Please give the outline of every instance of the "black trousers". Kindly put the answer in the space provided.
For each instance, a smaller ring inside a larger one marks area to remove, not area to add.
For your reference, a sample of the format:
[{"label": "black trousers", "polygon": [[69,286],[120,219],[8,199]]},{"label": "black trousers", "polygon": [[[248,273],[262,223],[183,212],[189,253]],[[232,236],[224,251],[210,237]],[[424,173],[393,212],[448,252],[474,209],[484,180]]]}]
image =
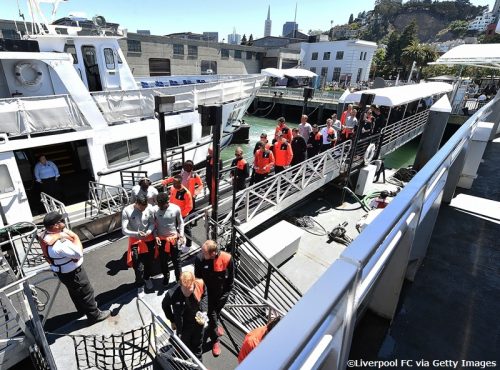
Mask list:
[{"label": "black trousers", "polygon": [[285,167],[283,166],[279,166],[275,165],[275,173],[279,173],[285,170]]},{"label": "black trousers", "polygon": [[204,326],[199,324],[195,321],[187,320],[183,320],[182,333],[181,331],[180,338],[186,345],[201,362],[202,359],[202,347],[204,331]]},{"label": "black trousers", "polygon": [[254,178],[255,183],[258,183],[266,179],[269,175],[269,173],[265,174],[261,174],[255,173]]},{"label": "black trousers", "polygon": [[165,252],[165,245],[167,241],[162,239],[160,247],[159,245],[160,251],[160,256],[161,270],[164,277],[165,283],[168,283],[170,275],[170,272],[168,266],[169,261],[172,261],[173,266],[176,279],[176,281],[180,282],[181,267],[179,257],[179,250],[176,244],[170,246],[170,253]]},{"label": "black trousers", "polygon": [[87,315],[88,318],[97,318],[99,311],[95,300],[93,287],[91,285],[85,270],[84,271],[83,265],[71,272],[67,273],[57,273],[58,276],[61,282],[67,287],[70,297],[79,313]]},{"label": "black trousers", "polygon": [[209,318],[208,333],[211,339],[212,343],[214,343],[219,340],[217,333],[217,329],[221,311],[225,305],[229,297],[229,294],[216,295],[212,291],[212,295],[211,297],[210,292],[208,292],[208,316]]},{"label": "black trousers", "polygon": [[138,287],[142,287],[144,285],[144,281],[150,279],[152,271],[152,267],[154,258],[155,241],[150,241],[146,243],[149,252],[138,254],[138,245],[132,246],[132,253],[133,267],[135,275],[135,282]]},{"label": "black trousers", "polygon": [[62,201],[62,195],[59,182],[58,180],[57,182],[55,177],[51,177],[51,178],[42,179],[42,184],[41,182],[40,187],[41,191],[57,199]]}]

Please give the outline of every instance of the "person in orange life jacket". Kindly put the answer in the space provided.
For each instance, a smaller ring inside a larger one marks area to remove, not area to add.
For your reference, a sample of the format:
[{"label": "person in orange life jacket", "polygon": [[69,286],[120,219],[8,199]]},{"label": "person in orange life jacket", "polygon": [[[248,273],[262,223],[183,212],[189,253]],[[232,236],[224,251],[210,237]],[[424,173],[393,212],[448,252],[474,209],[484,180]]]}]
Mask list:
[{"label": "person in orange life jacket", "polygon": [[180,277],[180,283],[174,288],[167,292],[162,302],[162,307],[166,317],[171,323],[172,328],[186,345],[201,362],[202,359],[202,347],[204,331],[207,317],[206,313],[208,308],[207,299],[207,290],[202,279],[195,279],[194,274],[190,271],[183,271]]},{"label": "person in orange life jacket", "polygon": [[258,149],[260,149],[260,143],[264,144],[264,145],[266,149],[270,149],[271,147],[271,143],[270,145],[267,139],[267,135],[266,133],[262,133],[260,136],[260,141],[257,142],[254,147],[253,152],[254,156]]},{"label": "person in orange life jacket", "polygon": [[273,148],[273,152],[275,159],[275,173],[282,172],[285,168],[285,167],[289,166],[293,158],[293,154],[291,146],[285,138],[280,134],[278,141],[274,144]]},{"label": "person in orange life jacket", "polygon": [[258,345],[264,338],[279,322],[282,317],[279,316],[272,319],[265,325],[257,328],[249,332],[245,337],[238,355],[238,363],[240,363],[249,355],[251,351],[255,349]]},{"label": "person in orange life jacket", "polygon": [[[187,188],[182,184],[182,179],[180,175],[177,175],[172,178],[173,180],[173,185],[169,188],[170,195],[169,199],[170,203],[175,204],[180,207],[181,215],[185,221],[193,209],[193,200],[191,194]],[[186,244],[182,246],[183,251],[186,252],[185,248],[190,248],[192,244],[191,235],[191,223],[184,222],[184,231],[186,238]]]},{"label": "person in orange life jacket", "polygon": [[49,262],[51,270],[56,274],[61,282],[67,287],[69,295],[77,310],[81,314],[85,314],[91,323],[101,321],[110,316],[110,310],[100,311],[94,297],[94,292],[82,263],[83,263],[83,248],[80,240],[78,236],[70,230],[65,227],[64,218],[68,216],[55,212],[48,212],[44,218],[43,223],[46,230],[39,236],[40,243],[44,257]]},{"label": "person in orange life jacket", "polygon": [[291,146],[293,154],[293,157],[290,165],[292,166],[299,163],[303,162],[306,158],[307,145],[305,140],[299,133],[298,128],[293,128],[292,133],[293,137],[291,142]]},{"label": "person in orange life jacket", "polygon": [[138,185],[133,186],[131,193],[131,203],[135,203],[136,196],[142,195],[147,198],[149,204],[154,205],[156,204],[156,199],[158,195],[158,191],[155,187],[151,185],[151,181],[148,177],[144,177],[139,180]]},{"label": "person in orange life jacket", "polygon": [[260,142],[259,141],[258,146],[259,149],[256,152],[254,156],[254,166],[255,175],[254,179],[255,183],[262,181],[268,176],[274,166],[275,162],[274,155],[270,149],[266,148],[264,143]]},{"label": "person in orange life jacket", "polygon": [[135,203],[125,207],[122,212],[122,233],[129,238],[127,257],[127,265],[134,268],[135,276],[135,282],[138,288],[138,294],[143,295],[145,283],[148,290],[153,289],[153,284],[150,278],[155,248],[155,240],[153,235],[154,225],[154,210],[152,206],[148,204],[146,197],[141,195],[137,197]]},{"label": "person in orange life jacket", "polygon": [[194,170],[194,164],[192,160],[188,160],[183,163],[183,168],[180,175],[182,179],[182,183],[189,191],[192,197],[193,201],[193,212],[196,208],[195,199],[203,190],[203,183],[200,177]]},{"label": "person in orange life jacket", "polygon": [[200,253],[196,256],[194,264],[194,273],[197,278],[201,278],[207,286],[208,296],[208,310],[209,324],[208,333],[211,339],[212,345],[212,353],[215,357],[220,355],[220,350],[219,337],[224,334],[223,328],[218,326],[218,321],[220,317],[220,313],[227,301],[234,284],[234,263],[231,254],[219,250],[216,242],[212,240],[208,240],[202,245]]},{"label": "person in orange life jacket", "polygon": [[322,145],[322,136],[316,124],[315,123],[312,127],[312,131],[309,136],[307,143],[307,158],[311,158],[319,153]]},{"label": "person in orange life jacket", "polygon": [[286,124],[285,121],[285,117],[281,117],[277,119],[278,123],[278,124],[275,130],[274,140],[278,141],[279,136],[280,132],[288,142],[291,142],[292,138],[292,133],[290,129]]},{"label": "person in orange life jacket", "polygon": [[176,279],[179,282],[181,271],[179,256],[178,241],[184,245],[184,224],[181,212],[180,207],[175,204],[169,204],[169,193],[160,193],[157,198],[158,205],[154,209],[154,219],[155,223],[154,236],[159,249],[161,269],[163,274],[163,285],[166,286],[169,284],[170,271],[169,273],[168,263],[171,259]]},{"label": "person in orange life jacket", "polygon": [[233,183],[236,188],[236,191],[243,190],[246,186],[246,180],[249,175],[249,167],[247,161],[243,157],[243,151],[241,147],[237,147],[235,151],[235,159],[231,162],[231,167],[235,167],[231,172],[231,176]]},{"label": "person in orange life jacket", "polygon": [[389,192],[384,190],[384,191],[381,192],[379,196],[373,199],[370,203],[370,208],[375,209],[381,209],[385,208],[388,204],[387,197],[389,196]]},{"label": "person in orange life jacket", "polygon": [[[212,185],[212,177],[214,166],[213,152],[213,148],[210,146],[208,149],[208,154],[206,158],[206,183],[209,195],[209,204],[211,204],[212,199],[211,195]],[[220,174],[223,168],[223,164],[222,159],[219,159],[219,179],[221,178]]]}]

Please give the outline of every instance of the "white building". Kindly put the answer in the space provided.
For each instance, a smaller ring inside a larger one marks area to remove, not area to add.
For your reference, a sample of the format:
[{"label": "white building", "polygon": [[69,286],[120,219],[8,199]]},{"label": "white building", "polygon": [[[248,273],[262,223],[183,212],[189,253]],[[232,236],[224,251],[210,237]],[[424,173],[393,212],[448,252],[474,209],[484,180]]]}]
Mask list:
[{"label": "white building", "polygon": [[343,40],[341,41],[311,43],[301,43],[302,67],[316,73],[328,82],[333,81],[339,82],[354,83],[368,80],[372,60],[377,47],[377,43],[360,40]]},{"label": "white building", "polygon": [[495,17],[497,16],[491,12],[484,12],[481,16],[477,16],[473,21],[469,23],[468,30],[484,31],[486,30],[488,25],[495,22]]}]

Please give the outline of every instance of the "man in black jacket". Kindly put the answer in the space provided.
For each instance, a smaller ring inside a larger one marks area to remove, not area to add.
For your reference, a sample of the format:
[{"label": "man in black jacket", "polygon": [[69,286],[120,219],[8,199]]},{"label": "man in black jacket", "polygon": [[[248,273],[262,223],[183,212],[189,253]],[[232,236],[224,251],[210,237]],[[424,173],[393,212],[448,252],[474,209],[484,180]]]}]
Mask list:
[{"label": "man in black jacket", "polygon": [[202,358],[202,346],[204,330],[208,319],[207,312],[207,292],[203,280],[195,278],[194,274],[190,271],[185,271],[181,273],[180,282],[174,289],[168,292],[162,302],[162,307],[166,317],[170,320],[172,329],[177,331],[177,334],[186,345],[201,362]]},{"label": "man in black jacket", "polygon": [[221,351],[219,341],[219,337],[224,334],[223,328],[217,325],[221,311],[228,299],[234,283],[234,263],[231,254],[219,250],[216,242],[212,240],[207,240],[201,248],[201,252],[196,257],[194,267],[195,277],[203,279],[207,287],[208,295],[208,310],[209,324],[208,333],[211,339],[212,345],[212,354],[216,357],[220,355]]},{"label": "man in black jacket", "polygon": [[291,142],[293,157],[291,162],[291,166],[303,162],[306,158],[307,144],[305,139],[299,134],[299,130],[297,128],[293,128],[292,133],[293,138]]}]

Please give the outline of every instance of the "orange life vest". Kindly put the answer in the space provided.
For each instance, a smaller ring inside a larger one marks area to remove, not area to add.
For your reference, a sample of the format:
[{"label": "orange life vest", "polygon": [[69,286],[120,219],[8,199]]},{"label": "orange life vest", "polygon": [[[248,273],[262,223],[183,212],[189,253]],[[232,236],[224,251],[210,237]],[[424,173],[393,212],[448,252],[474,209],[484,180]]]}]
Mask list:
[{"label": "orange life vest", "polygon": [[195,279],[194,284],[194,290],[193,295],[194,293],[195,298],[199,303],[205,290],[205,285],[202,279]]},{"label": "orange life vest", "polygon": [[240,363],[249,355],[252,350],[256,348],[258,344],[262,341],[267,332],[267,326],[261,326],[251,331],[246,335],[239,353],[238,356],[238,362]]},{"label": "orange life vest", "polygon": [[291,161],[292,161],[293,155],[292,149],[290,144],[286,142],[276,142],[274,145],[274,149],[275,165],[277,166],[281,166],[281,167],[290,165]]},{"label": "orange life vest", "polygon": [[161,236],[157,237],[161,240],[163,240],[166,242],[165,245],[164,249],[166,253],[170,253],[171,247],[175,246],[177,243],[177,236],[175,235],[171,235],[173,236]]},{"label": "orange life vest", "polygon": [[236,167],[239,170],[244,171],[245,167],[247,163],[245,159],[243,158],[241,159],[237,162]]},{"label": "orange life vest", "polygon": [[274,165],[275,161],[272,151],[265,149],[266,150],[258,149],[255,154],[254,161],[255,173],[260,174],[268,174],[271,170]]},{"label": "orange life vest", "polygon": [[133,237],[129,237],[127,255],[127,266],[129,267],[133,267],[132,248],[134,245],[138,245],[138,254],[147,253],[149,252],[146,242],[154,240],[154,237],[151,233],[149,236],[144,239],[138,239]]},{"label": "orange life vest", "polygon": [[192,195],[186,187],[182,186],[181,185],[181,189],[176,189],[173,185],[170,189],[170,195],[169,202],[178,205],[180,208],[182,217],[186,217],[190,213],[193,208],[193,204]]},{"label": "orange life vest", "polygon": [[214,272],[221,272],[226,271],[230,262],[231,258],[231,254],[221,251],[219,255],[213,260],[214,266]]}]

